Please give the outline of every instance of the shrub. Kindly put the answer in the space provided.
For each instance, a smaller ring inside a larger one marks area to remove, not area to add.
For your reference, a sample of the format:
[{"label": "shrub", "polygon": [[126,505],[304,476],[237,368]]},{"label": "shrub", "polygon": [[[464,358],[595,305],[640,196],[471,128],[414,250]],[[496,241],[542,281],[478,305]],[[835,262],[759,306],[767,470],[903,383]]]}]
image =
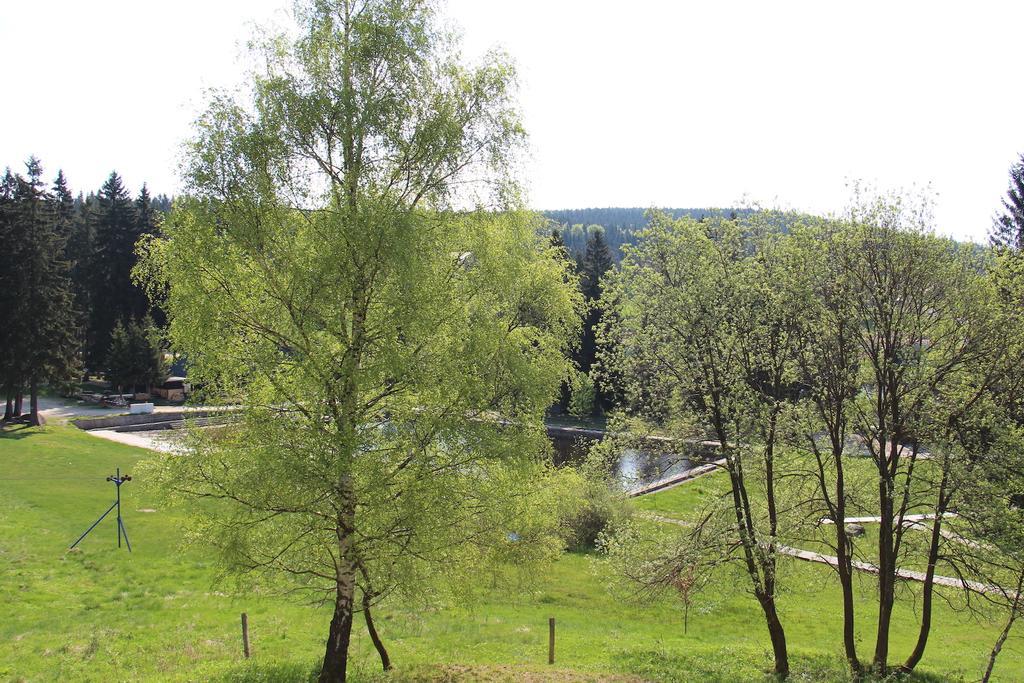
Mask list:
[{"label": "shrub", "polygon": [[569,411],[572,415],[581,417],[594,414],[596,399],[596,389],[593,381],[587,373],[579,372],[573,376],[570,387],[570,394]]},{"label": "shrub", "polygon": [[594,549],[599,535],[607,528],[623,524],[633,512],[621,493],[610,488],[608,482],[602,479],[589,479],[581,476],[582,496],[582,504],[573,510],[563,521],[566,544],[569,550],[582,551]]}]

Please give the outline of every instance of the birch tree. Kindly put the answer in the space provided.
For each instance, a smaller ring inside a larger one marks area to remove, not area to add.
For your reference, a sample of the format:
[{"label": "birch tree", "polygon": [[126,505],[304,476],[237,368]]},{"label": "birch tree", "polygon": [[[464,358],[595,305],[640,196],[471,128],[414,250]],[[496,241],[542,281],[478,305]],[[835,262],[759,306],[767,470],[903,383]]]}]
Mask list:
[{"label": "birch tree", "polygon": [[160,239],[148,240],[139,272],[168,314],[170,340],[189,358],[191,378],[211,397],[236,399],[244,408],[234,426],[213,434],[196,429],[188,457],[166,457],[155,477],[162,487],[178,495],[208,499],[201,526],[231,568],[260,576],[289,578],[289,584],[333,604],[320,681],[344,681],[354,613],[390,595],[418,596],[471,568],[549,557],[560,548],[553,521],[560,503],[545,493],[543,414],[567,373],[566,346],[578,334],[579,300],[563,260],[550,248],[535,217],[515,210],[517,193],[508,168],[524,136],[513,103],[514,72],[496,53],[473,68],[462,66],[451,38],[438,30],[431,4],[409,0],[329,0],[296,5],[297,33],[258,39],[252,87],[245,95],[215,94],[199,123],[186,160],[188,197],[178,200]]}]

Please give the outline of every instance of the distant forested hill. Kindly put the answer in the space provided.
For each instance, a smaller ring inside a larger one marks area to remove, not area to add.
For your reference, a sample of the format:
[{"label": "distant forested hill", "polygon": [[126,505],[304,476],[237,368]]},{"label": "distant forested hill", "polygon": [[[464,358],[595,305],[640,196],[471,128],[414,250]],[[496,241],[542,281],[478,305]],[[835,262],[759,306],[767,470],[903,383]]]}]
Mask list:
[{"label": "distant forested hill", "polygon": [[[612,207],[603,208],[566,209],[543,211],[542,214],[559,225],[566,246],[571,254],[582,255],[586,248],[588,229],[592,226],[601,226],[604,230],[606,240],[616,260],[622,257],[621,246],[633,242],[635,232],[646,226],[647,222],[645,214],[650,209],[639,207]],[[729,214],[741,215],[752,211],[748,209],[726,209],[722,210],[705,208],[668,208],[663,210],[676,217],[689,216],[698,218],[720,211]]]}]

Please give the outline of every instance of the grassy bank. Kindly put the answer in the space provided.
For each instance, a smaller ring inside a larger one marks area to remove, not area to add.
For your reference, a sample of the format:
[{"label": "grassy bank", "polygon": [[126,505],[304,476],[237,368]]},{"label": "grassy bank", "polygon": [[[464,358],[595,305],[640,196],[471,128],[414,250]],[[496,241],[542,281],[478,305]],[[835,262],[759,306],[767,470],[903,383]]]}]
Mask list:
[{"label": "grassy bank", "polygon": [[[108,519],[83,542],[80,551],[68,553],[66,548],[111,502],[115,487],[103,480],[118,466],[129,473],[149,452],[99,439],[68,427],[53,426],[40,429],[20,429],[0,435],[0,654],[0,680],[302,680],[316,668],[330,615],[328,608],[315,608],[280,597],[254,594],[217,581],[217,571],[199,547],[183,548],[181,513],[161,509],[132,482],[125,486],[125,517],[134,552],[117,551],[114,523]],[[397,668],[390,680],[758,680],[770,664],[769,645],[758,610],[739,575],[723,575],[700,600],[684,636],[680,608],[670,599],[651,605],[633,605],[609,594],[592,557],[568,553],[527,591],[515,594],[492,592],[472,608],[429,610],[383,605],[376,616]],[[840,649],[839,597],[828,569],[794,561],[784,563],[782,606],[798,680],[846,680]],[[997,627],[940,606],[921,677],[930,680],[977,679]],[[641,501],[637,504],[681,517],[721,483],[715,475]],[[916,635],[916,619],[908,597],[894,622],[893,653],[907,653]],[[377,658],[357,621],[354,650],[356,679],[377,680]],[[1024,665],[1019,636],[1011,639],[997,669],[1003,680],[1016,680]],[[871,642],[873,585],[867,577],[860,579],[863,651]],[[246,662],[241,655],[239,613],[249,613],[254,657]],[[546,666],[547,617],[558,619],[557,665]]]}]

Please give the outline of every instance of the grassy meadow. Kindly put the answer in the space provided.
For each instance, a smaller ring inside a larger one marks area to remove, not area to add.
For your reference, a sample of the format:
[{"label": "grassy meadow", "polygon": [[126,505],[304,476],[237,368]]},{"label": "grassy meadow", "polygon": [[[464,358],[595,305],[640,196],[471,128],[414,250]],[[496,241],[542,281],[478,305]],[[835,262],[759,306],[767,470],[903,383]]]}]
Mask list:
[{"label": "grassy meadow", "polygon": [[[331,608],[317,608],[285,597],[239,592],[218,577],[218,571],[200,546],[183,546],[183,513],[161,509],[133,480],[123,487],[125,521],[134,552],[116,548],[115,521],[109,517],[71,553],[66,548],[113,500],[115,486],[103,480],[118,467],[129,474],[150,452],[103,440],[65,426],[7,429],[0,441],[0,681],[287,681],[308,679],[316,672]],[[415,609],[385,603],[374,614],[397,669],[385,678],[360,620],[354,627],[353,677],[357,680],[585,680],[730,681],[762,680],[771,662],[768,639],[755,601],[747,594],[742,574],[722,575],[699,599],[684,635],[681,607],[669,597],[654,604],[633,604],[610,592],[593,556],[566,553],[531,589],[517,594],[495,590],[471,608]],[[841,651],[839,593],[828,568],[784,560],[782,608],[796,681],[846,681]],[[978,680],[998,625],[956,612],[939,600],[933,633],[917,680]],[[683,519],[723,486],[721,475],[709,475],[684,486],[635,501],[640,508]],[[914,604],[909,587],[894,620],[892,653],[901,658],[916,639]],[[1024,680],[1024,639],[1017,634],[1010,639],[996,668],[997,681]],[[862,653],[872,644],[873,589],[870,577],[859,578]],[[557,664],[547,666],[547,617],[557,619]],[[239,614],[249,614],[253,658],[242,657]]]}]

